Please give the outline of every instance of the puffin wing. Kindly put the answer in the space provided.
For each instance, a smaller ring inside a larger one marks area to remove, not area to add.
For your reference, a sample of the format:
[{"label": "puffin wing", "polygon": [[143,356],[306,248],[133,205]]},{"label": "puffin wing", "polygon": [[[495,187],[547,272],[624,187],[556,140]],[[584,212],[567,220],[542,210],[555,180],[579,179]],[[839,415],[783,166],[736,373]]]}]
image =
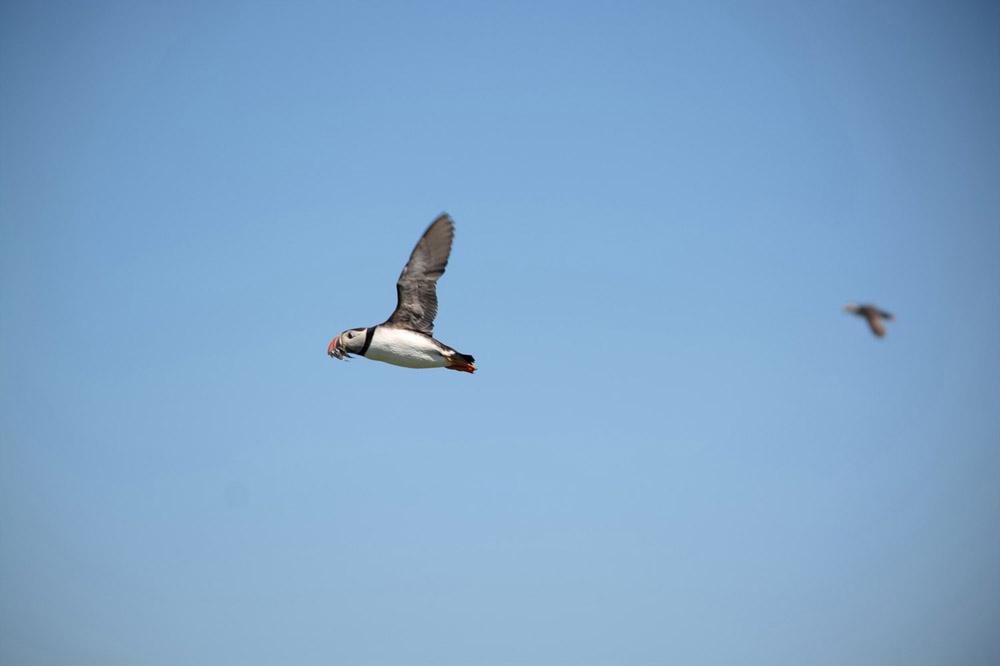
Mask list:
[{"label": "puffin wing", "polygon": [[872,312],[867,312],[865,317],[874,335],[881,338],[885,335],[885,329],[880,315]]},{"label": "puffin wing", "polygon": [[444,272],[449,258],[454,234],[454,225],[448,214],[442,214],[430,225],[416,245],[397,282],[397,307],[385,323],[432,335],[434,319],[437,313],[436,282]]}]

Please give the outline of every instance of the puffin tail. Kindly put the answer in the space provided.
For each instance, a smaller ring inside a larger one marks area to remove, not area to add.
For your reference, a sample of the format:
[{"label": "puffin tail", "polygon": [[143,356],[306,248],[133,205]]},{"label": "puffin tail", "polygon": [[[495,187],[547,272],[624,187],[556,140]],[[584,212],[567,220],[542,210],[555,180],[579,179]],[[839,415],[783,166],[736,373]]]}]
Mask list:
[{"label": "puffin tail", "polygon": [[476,368],[474,364],[475,360],[473,356],[456,352],[451,358],[451,363],[445,368],[453,370],[471,373],[475,372]]}]

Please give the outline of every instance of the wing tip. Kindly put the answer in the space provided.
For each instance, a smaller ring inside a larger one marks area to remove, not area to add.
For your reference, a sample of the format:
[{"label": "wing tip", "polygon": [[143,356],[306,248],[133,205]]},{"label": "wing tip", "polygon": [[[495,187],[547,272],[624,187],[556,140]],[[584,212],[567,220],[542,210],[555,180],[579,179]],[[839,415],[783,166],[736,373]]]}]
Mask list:
[{"label": "wing tip", "polygon": [[429,231],[439,224],[443,224],[449,228],[452,235],[453,235],[455,226],[454,221],[450,215],[446,212],[441,212],[428,227],[428,231]]}]

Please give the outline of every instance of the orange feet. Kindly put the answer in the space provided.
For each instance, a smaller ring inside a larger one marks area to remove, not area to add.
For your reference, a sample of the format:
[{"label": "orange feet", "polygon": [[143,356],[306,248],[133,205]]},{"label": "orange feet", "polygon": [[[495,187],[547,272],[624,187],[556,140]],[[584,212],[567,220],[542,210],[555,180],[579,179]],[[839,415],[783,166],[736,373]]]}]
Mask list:
[{"label": "orange feet", "polygon": [[446,369],[471,373],[474,373],[476,370],[474,364],[462,361],[458,361],[450,365],[446,366]]}]

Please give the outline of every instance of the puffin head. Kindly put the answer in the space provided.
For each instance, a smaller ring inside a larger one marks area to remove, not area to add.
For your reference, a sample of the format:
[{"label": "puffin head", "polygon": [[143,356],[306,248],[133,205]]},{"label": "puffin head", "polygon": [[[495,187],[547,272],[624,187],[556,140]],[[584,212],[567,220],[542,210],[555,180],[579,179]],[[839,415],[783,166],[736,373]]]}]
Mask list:
[{"label": "puffin head", "polygon": [[328,355],[341,360],[346,360],[350,353],[360,353],[364,345],[365,334],[367,330],[366,328],[353,328],[345,331],[335,337],[328,347]]}]

